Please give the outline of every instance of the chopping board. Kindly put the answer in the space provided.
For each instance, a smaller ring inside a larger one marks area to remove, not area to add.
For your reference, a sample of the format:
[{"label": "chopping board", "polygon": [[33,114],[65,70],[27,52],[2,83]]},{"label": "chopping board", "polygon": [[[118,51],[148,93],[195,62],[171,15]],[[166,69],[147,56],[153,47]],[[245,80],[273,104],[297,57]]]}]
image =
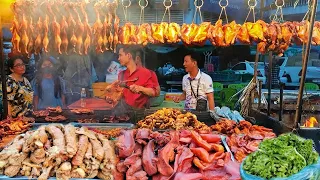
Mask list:
[{"label": "chopping board", "polygon": [[[93,110],[108,110],[113,109],[113,108],[112,104],[107,103],[107,101],[103,99],[95,98],[86,98],[85,100],[85,104],[86,104],[84,108]],[[69,109],[74,109],[83,108],[82,106],[81,108],[81,100],[79,100],[73,103],[68,106]]]}]

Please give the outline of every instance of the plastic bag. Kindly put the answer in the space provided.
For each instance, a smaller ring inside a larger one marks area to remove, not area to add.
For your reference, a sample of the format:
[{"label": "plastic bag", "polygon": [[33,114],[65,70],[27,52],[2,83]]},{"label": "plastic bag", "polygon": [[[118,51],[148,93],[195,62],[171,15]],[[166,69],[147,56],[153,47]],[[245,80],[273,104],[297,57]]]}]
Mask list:
[{"label": "plastic bag", "polygon": [[[307,166],[300,171],[298,173],[288,177],[282,178],[273,178],[269,180],[320,180],[320,158],[319,156],[317,163]],[[247,172],[243,169],[244,159],[240,167],[240,174],[242,179],[245,180],[267,180],[264,178],[260,177],[246,173]]]}]

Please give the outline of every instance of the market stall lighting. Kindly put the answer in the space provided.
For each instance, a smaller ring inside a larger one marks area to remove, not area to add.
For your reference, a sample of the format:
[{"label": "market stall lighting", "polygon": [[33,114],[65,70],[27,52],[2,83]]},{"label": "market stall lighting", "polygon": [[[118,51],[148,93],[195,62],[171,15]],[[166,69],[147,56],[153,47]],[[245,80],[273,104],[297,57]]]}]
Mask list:
[{"label": "market stall lighting", "polygon": [[312,116],[311,118],[310,116],[309,120],[308,118],[302,127],[311,127],[309,128],[313,127],[317,127],[318,126],[318,122],[316,118]]}]

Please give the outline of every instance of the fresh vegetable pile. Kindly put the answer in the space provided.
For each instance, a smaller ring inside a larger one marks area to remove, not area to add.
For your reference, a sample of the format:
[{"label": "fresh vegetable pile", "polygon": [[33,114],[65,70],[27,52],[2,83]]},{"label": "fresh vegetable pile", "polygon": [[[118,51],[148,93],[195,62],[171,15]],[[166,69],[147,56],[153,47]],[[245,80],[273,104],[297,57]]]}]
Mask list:
[{"label": "fresh vegetable pile", "polygon": [[296,135],[291,133],[282,135],[277,138],[265,140],[259,145],[259,149],[255,152],[249,155],[244,161],[243,168],[247,173],[268,179],[276,177],[287,177],[297,173],[302,169],[307,166],[316,163],[319,156],[317,152],[313,151],[313,145],[311,140],[306,140]]}]

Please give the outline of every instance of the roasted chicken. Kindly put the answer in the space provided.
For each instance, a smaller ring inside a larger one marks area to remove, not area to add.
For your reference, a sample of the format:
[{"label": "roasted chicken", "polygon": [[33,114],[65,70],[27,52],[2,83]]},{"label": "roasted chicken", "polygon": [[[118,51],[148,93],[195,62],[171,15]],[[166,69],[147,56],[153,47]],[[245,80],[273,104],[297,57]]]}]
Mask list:
[{"label": "roasted chicken", "polygon": [[201,23],[197,29],[197,32],[195,36],[192,41],[192,44],[199,45],[199,46],[203,46],[207,39],[208,33],[211,23],[209,22],[205,22]]},{"label": "roasted chicken", "polygon": [[13,52],[17,52],[19,53],[21,52],[20,48],[19,44],[20,46],[20,41],[21,39],[18,33],[19,25],[19,23],[16,17],[17,16],[14,16],[12,24],[12,27],[10,29],[12,33],[12,37],[11,41],[13,46]]},{"label": "roasted chicken", "polygon": [[120,33],[119,40],[122,44],[129,45],[133,45],[137,43],[138,41],[136,34],[137,34],[137,27],[131,23],[127,23],[122,27],[120,29]]},{"label": "roasted chicken", "polygon": [[36,55],[40,53],[40,51],[42,48],[42,39],[43,25],[41,19],[41,18],[40,16],[37,22],[35,31],[36,35],[35,43],[34,45],[35,53]]},{"label": "roasted chicken", "polygon": [[101,21],[100,16],[100,14],[97,6],[99,5],[96,2],[95,7],[96,17],[96,21],[93,26],[92,28],[94,37],[94,41],[96,48],[96,52],[101,53],[103,52],[103,48],[102,50],[103,44],[103,30],[104,26]]},{"label": "roasted chicken", "polygon": [[240,28],[240,29],[237,35],[237,38],[241,43],[246,44],[250,44],[250,38],[246,24],[243,24]]},{"label": "roasted chicken", "polygon": [[166,40],[166,42],[171,43],[176,43],[180,42],[180,26],[176,23],[170,23],[168,26],[167,31],[165,31],[164,36]]},{"label": "roasted chicken", "polygon": [[48,15],[46,15],[43,25],[43,29],[44,35],[42,44],[43,44],[44,51],[47,53],[48,52],[49,38],[49,34],[48,36],[49,32],[49,19]]},{"label": "roasted chicken", "polygon": [[154,43],[154,39],[152,37],[152,32],[150,24],[144,23],[140,25],[138,29],[137,38],[137,44],[145,46],[149,43]]},{"label": "roasted chicken", "polygon": [[108,17],[106,14],[105,19],[103,25],[103,42],[104,48],[105,50],[109,50],[109,40],[108,36],[109,38],[110,28],[111,28],[109,23],[108,21]]},{"label": "roasted chicken", "polygon": [[198,30],[198,25],[196,24],[183,24],[181,28],[181,38],[183,42],[187,45],[191,45],[192,44],[192,40],[196,37]]},{"label": "roasted chicken", "polygon": [[76,44],[76,50],[78,53],[78,54],[82,55],[83,53],[83,42],[84,28],[84,24],[82,23],[81,18],[78,12],[76,11],[78,17],[76,21],[76,23],[75,34],[77,39]]},{"label": "roasted chicken", "polygon": [[312,37],[312,44],[315,45],[320,45],[320,22],[316,21],[314,25]]},{"label": "roasted chicken", "polygon": [[61,52],[61,43],[62,43],[60,35],[61,32],[60,25],[56,20],[56,18],[54,15],[54,21],[53,19],[52,25],[53,31],[52,31],[54,35],[54,45],[55,43],[54,47],[56,48],[54,48],[59,54],[63,54]]},{"label": "roasted chicken", "polygon": [[91,25],[90,27],[89,22],[87,14],[84,8],[84,4],[81,5],[81,10],[85,19],[84,24],[83,22],[84,28],[84,32],[86,36],[85,35],[84,48],[84,54],[87,55],[88,53],[88,51],[91,45],[91,40],[92,32]]},{"label": "roasted chicken", "polygon": [[29,43],[28,41],[27,50],[28,54],[27,57],[30,58],[32,53],[33,53],[34,47],[35,37],[36,39],[35,34],[35,30],[33,22],[32,17],[30,17],[30,21],[28,31]]},{"label": "roasted chicken", "polygon": [[68,45],[69,43],[68,36],[67,32],[68,34],[68,24],[66,20],[65,16],[62,16],[61,23],[60,22],[61,32],[61,41],[62,39],[61,46],[61,51],[65,53],[66,54],[68,54]]},{"label": "roasted chicken", "polygon": [[114,31],[112,24],[113,20],[112,22],[113,17],[112,19],[112,14],[110,13],[108,13],[108,30],[106,36],[108,36],[108,43],[109,41],[108,45],[108,49],[113,50],[113,39],[114,35],[113,34],[113,29]]},{"label": "roasted chicken", "polygon": [[164,22],[163,22],[159,24],[156,24],[152,23],[151,26],[152,32],[152,36],[155,41],[155,43],[165,43],[165,34],[167,31],[168,27],[168,23]]},{"label": "roasted chicken", "polygon": [[252,40],[256,42],[265,41],[264,33],[268,30],[267,29],[266,25],[263,21],[259,20],[258,21],[254,23],[248,22],[247,21],[246,26],[248,30],[249,35]]},{"label": "roasted chicken", "polygon": [[232,21],[232,22],[223,26],[223,29],[225,38],[225,42],[226,46],[229,46],[234,44],[237,36],[237,34],[239,31],[241,27],[241,26],[234,21]]},{"label": "roasted chicken", "polygon": [[115,15],[114,24],[114,36],[113,40],[115,41],[113,42],[114,48],[114,53],[116,52],[116,48],[118,43],[119,43],[119,28],[120,18],[119,20],[118,16]]},{"label": "roasted chicken", "polygon": [[216,25],[211,25],[209,29],[208,36],[208,38],[213,45],[218,46],[226,46],[224,34],[222,23],[222,20],[218,20],[215,24]]}]

